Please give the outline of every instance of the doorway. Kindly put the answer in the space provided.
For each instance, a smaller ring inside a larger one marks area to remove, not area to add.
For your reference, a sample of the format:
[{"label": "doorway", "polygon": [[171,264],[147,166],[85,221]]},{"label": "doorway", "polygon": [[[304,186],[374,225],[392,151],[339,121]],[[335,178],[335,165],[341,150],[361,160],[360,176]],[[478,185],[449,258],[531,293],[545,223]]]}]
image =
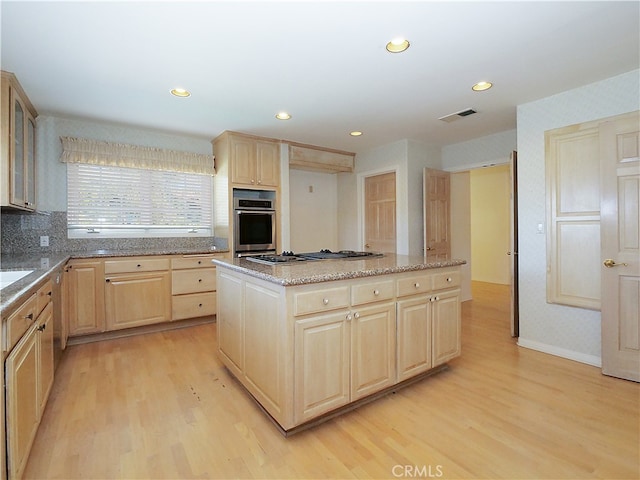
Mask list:
[{"label": "doorway", "polygon": [[[468,259],[468,264],[463,266],[462,273],[463,277],[462,296],[463,301],[472,299],[471,285],[479,283],[498,286],[511,289],[512,301],[512,336],[518,336],[517,299],[514,295],[517,289],[517,272],[514,276],[514,267],[517,263],[517,246],[514,242],[517,224],[513,199],[518,197],[512,191],[515,172],[510,162],[496,165],[482,166],[451,174],[452,257]],[[485,291],[474,288],[474,293]]]}]

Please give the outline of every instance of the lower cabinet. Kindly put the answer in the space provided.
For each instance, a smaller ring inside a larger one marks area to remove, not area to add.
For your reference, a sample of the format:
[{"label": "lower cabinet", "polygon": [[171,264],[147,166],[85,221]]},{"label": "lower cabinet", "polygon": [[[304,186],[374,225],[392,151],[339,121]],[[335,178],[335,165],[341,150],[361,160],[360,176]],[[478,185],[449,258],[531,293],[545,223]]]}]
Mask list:
[{"label": "lower cabinet", "polygon": [[38,325],[34,323],[13,350],[5,361],[6,391],[7,453],[7,463],[8,477],[12,479],[21,477],[27,462],[29,453],[39,425],[38,370]]},{"label": "lower cabinet", "polygon": [[109,275],[105,281],[105,311],[106,329],[110,331],[164,322],[171,320],[171,300],[170,289],[171,283],[169,270],[156,272],[120,274]]},{"label": "lower cabinet", "polygon": [[[7,345],[10,352],[4,361],[6,394],[2,400],[6,405],[6,443],[7,475],[9,479],[21,478],[53,383],[54,375],[53,330],[53,304],[50,300],[51,296],[51,282],[46,282],[26,304],[30,309],[25,318],[30,319],[30,326],[17,342]],[[18,325],[22,319],[12,315],[7,321]],[[21,316],[27,310],[20,309],[16,312]]]},{"label": "lower cabinet", "polygon": [[429,295],[420,295],[419,296],[397,301],[397,366],[398,380],[402,381],[428,370],[432,367],[432,306]]},{"label": "lower cabinet", "polygon": [[100,259],[79,259],[69,261],[64,271],[64,282],[66,293],[67,303],[66,307],[68,327],[68,335],[73,336],[104,332],[105,328],[104,305],[104,261]]},{"label": "lower cabinet", "polygon": [[431,298],[433,321],[433,330],[432,334],[433,342],[433,367],[443,364],[460,355],[461,351],[461,316],[460,295],[458,290],[445,292],[438,293]]}]

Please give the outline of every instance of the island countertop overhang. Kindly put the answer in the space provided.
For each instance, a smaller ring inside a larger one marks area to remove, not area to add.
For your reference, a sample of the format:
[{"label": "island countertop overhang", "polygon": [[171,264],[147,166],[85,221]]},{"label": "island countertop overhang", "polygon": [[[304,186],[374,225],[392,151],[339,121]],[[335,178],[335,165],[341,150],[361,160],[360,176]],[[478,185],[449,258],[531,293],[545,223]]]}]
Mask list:
[{"label": "island countertop overhang", "polygon": [[434,262],[427,262],[425,257],[394,254],[386,254],[381,257],[362,259],[350,259],[312,260],[284,265],[267,265],[253,262],[245,258],[219,259],[212,260],[213,264],[279,285],[286,286],[293,286],[390,274],[458,266],[466,264],[466,260],[456,259],[445,260]]}]

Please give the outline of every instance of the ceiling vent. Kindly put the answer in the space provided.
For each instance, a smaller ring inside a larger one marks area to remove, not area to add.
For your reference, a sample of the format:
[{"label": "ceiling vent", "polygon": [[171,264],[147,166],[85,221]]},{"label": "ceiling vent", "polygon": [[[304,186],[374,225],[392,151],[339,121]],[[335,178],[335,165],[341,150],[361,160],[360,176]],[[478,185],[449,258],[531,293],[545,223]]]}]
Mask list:
[{"label": "ceiling vent", "polygon": [[467,116],[477,113],[476,111],[470,108],[463,110],[450,114],[444,116],[439,118],[439,120],[449,123],[453,122]]}]

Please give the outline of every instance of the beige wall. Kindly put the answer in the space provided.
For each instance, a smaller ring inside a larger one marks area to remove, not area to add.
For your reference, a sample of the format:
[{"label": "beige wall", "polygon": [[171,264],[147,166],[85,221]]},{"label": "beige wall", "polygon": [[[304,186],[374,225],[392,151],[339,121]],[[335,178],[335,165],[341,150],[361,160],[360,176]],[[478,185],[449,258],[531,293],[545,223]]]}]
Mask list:
[{"label": "beige wall", "polygon": [[462,282],[461,280],[461,300],[466,301],[472,299],[471,288],[471,270],[472,266],[471,257],[471,243],[470,239],[471,235],[470,194],[470,172],[464,172],[452,173],[450,178],[451,186],[451,203],[450,207],[451,221],[451,252],[452,258],[463,259],[468,262],[461,267]]},{"label": "beige wall", "polygon": [[507,253],[510,248],[510,176],[508,164],[491,167],[471,170],[470,175],[470,216],[471,256],[473,263],[471,270],[471,280],[501,284],[510,284],[510,262]]},{"label": "beige wall", "polygon": [[290,249],[296,252],[302,252],[317,251],[321,249],[339,250],[338,240],[337,185],[337,175],[333,174],[310,172],[301,170],[291,169],[289,173],[289,208],[290,230]]}]

